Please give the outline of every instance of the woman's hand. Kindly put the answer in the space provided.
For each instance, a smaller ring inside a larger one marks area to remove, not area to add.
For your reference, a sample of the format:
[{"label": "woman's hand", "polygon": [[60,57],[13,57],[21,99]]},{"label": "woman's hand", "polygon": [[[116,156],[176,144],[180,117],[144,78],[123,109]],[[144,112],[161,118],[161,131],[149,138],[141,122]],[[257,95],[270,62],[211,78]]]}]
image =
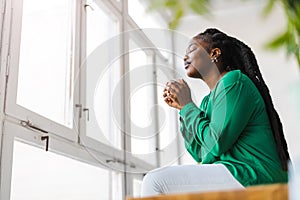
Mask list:
[{"label": "woman's hand", "polygon": [[192,102],[191,94],[190,89],[186,82],[182,79],[178,79],[180,80],[170,81],[172,82],[167,82],[166,86],[163,92],[164,101],[171,107],[173,107],[180,110],[187,104],[191,102]]}]

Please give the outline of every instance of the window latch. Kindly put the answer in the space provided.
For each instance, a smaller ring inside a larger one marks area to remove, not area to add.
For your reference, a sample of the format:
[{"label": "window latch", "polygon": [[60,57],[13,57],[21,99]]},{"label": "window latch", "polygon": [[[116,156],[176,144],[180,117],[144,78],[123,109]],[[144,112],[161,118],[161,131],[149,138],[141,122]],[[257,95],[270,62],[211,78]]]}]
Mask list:
[{"label": "window latch", "polygon": [[79,108],[79,118],[83,117],[82,116],[82,104],[75,104],[75,107],[78,108]]},{"label": "window latch", "polygon": [[87,4],[85,4],[84,6],[85,10],[88,6],[93,12],[94,10],[94,9],[91,5]]},{"label": "window latch", "polygon": [[34,126],[32,122],[28,120],[29,121],[21,121],[20,123],[22,126],[27,128],[33,130],[44,133],[48,133],[49,132],[38,127],[35,126],[35,124]]},{"label": "window latch", "polygon": [[88,122],[89,120],[89,108],[83,108],[82,104],[75,104],[75,107],[79,109],[79,118],[83,117],[82,116],[82,112],[85,112],[86,114],[86,118]]},{"label": "window latch", "polygon": [[83,108],[83,112],[84,112],[88,113],[86,114],[87,118],[87,121],[89,121],[89,108]]},{"label": "window latch", "polygon": [[45,150],[48,151],[49,143],[49,136],[41,136],[41,139],[42,141],[46,140],[46,145]]},{"label": "window latch", "polygon": [[[22,126],[27,128],[31,130],[40,132],[44,134],[46,134],[49,132],[38,127],[34,126],[32,122],[28,120],[29,121],[21,121],[20,123]],[[41,138],[42,141],[46,140],[46,146],[45,150],[48,151],[49,143],[49,136],[47,135],[42,135]]]}]

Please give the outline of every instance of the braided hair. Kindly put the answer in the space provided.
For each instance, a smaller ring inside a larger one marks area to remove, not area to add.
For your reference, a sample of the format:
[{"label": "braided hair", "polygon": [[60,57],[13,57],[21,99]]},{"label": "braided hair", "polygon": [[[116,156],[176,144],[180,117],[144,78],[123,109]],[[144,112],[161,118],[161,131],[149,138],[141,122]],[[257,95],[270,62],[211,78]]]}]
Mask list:
[{"label": "braided hair", "polygon": [[224,71],[229,71],[233,70],[238,69],[250,78],[256,86],[263,98],[265,103],[273,135],[275,141],[281,164],[283,170],[287,170],[287,165],[290,158],[287,148],[287,144],[283,132],[283,128],[279,116],[274,107],[270,94],[268,87],[265,83],[258,66],[257,61],[254,54],[250,48],[245,44],[239,40],[228,35],[216,29],[210,28],[201,33],[194,37],[205,42],[209,45],[208,49],[205,49],[209,52],[212,48],[219,48],[222,53],[219,58],[222,63],[222,69],[219,69],[220,73]]}]

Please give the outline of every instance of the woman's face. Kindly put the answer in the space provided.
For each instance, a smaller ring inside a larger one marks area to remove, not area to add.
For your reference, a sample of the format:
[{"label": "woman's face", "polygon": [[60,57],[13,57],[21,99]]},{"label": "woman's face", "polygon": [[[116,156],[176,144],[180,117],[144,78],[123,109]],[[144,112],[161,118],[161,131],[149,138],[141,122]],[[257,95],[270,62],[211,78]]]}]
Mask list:
[{"label": "woman's face", "polygon": [[184,58],[184,66],[187,72],[187,75],[192,78],[203,78],[211,68],[212,64],[210,57],[206,50],[208,48],[208,44],[207,43],[197,39],[198,38],[193,38],[190,42],[186,50],[186,54]]}]

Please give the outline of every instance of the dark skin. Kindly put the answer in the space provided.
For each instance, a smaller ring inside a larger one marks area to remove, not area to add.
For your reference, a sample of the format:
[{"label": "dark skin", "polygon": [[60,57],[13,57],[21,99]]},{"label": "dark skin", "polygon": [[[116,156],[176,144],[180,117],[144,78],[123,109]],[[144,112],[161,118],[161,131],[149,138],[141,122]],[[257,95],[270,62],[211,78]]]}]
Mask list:
[{"label": "dark skin", "polygon": [[[220,73],[222,66],[222,62],[220,58],[221,52],[220,48],[213,48],[208,51],[209,47],[208,43],[203,41],[196,38],[193,38],[190,42],[188,47],[186,51],[186,55],[184,57],[185,68],[189,77],[203,80],[208,86],[212,90],[220,79],[228,72],[225,71]],[[181,110],[188,103],[192,102],[191,93],[190,89],[188,85],[182,78],[178,80],[173,80],[166,83],[166,86],[163,92],[164,101],[171,107]],[[210,52],[209,54],[206,52]]]}]

